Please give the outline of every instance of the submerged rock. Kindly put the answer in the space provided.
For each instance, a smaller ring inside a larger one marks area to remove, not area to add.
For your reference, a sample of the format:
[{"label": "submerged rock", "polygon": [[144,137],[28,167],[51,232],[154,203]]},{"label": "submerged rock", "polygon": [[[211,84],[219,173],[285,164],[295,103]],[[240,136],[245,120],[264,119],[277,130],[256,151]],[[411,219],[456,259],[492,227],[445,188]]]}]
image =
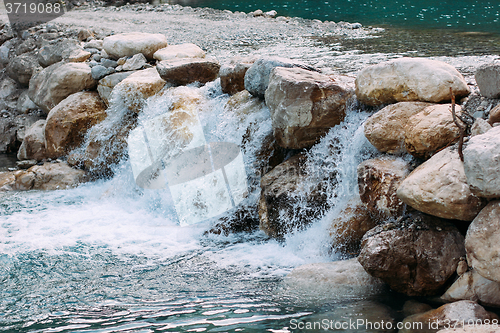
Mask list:
[{"label": "submerged rock", "polygon": [[23,141],[18,151],[17,156],[18,160],[35,160],[39,161],[45,159],[47,156],[45,146],[45,128],[46,120],[38,120],[25,132],[25,136]]},{"label": "submerged rock", "polygon": [[98,83],[91,77],[91,69],[86,63],[64,63],[60,62],[50,66],[44,69],[32,77],[29,84],[29,96],[32,101],[41,108],[47,115],[51,109],[68,96],[77,92],[94,88]]},{"label": "submerged rock", "polygon": [[464,238],[453,224],[441,219],[418,212],[409,214],[398,221],[378,226],[368,232],[363,238],[361,251],[358,260],[368,273],[383,280],[394,290],[412,296],[436,295],[455,272],[460,258],[465,255]]},{"label": "submerged rock", "polygon": [[167,47],[167,38],[162,34],[156,34],[136,32],[124,33],[111,36],[104,38],[103,43],[103,47],[108,55],[116,59],[127,56],[132,56],[138,53],[142,53],[147,59],[153,59],[153,54],[160,49]]},{"label": "submerged rock", "polygon": [[271,72],[267,89],[265,93],[265,101],[271,112],[273,131],[277,141],[283,148],[298,149],[310,147],[326,134],[330,128],[341,123],[346,115],[347,109],[346,103],[353,94],[333,78],[328,76],[298,68],[275,68]]},{"label": "submerged rock", "polygon": [[405,205],[396,195],[397,190],[402,181],[409,175],[409,164],[401,158],[394,158],[380,157],[362,162],[357,168],[358,178],[358,184],[361,201],[365,204],[371,216],[378,221],[382,221],[392,217],[400,216],[405,211]]},{"label": "submerged rock", "polygon": [[463,151],[464,159],[464,169],[467,180],[471,190],[476,196],[487,198],[500,198],[500,127],[495,127],[483,134],[472,137]]},{"label": "submerged rock", "polygon": [[102,121],[106,116],[106,108],[99,96],[97,92],[81,92],[73,94],[62,101],[49,112],[45,127],[45,137],[47,156],[51,158],[56,158],[65,155],[78,146],[83,142],[85,134],[89,128]]},{"label": "submerged rock", "polygon": [[418,167],[403,181],[397,191],[397,196],[405,203],[418,210],[431,215],[449,219],[455,219],[465,221],[472,221],[485,205],[484,201],[472,193],[466,179],[463,164],[460,160],[458,153],[454,147],[450,147],[443,150],[436,154]]},{"label": "submerged rock", "polygon": [[479,274],[486,278],[500,283],[500,259],[498,255],[499,251],[500,237],[500,201],[492,201],[479,213],[470,225],[467,233],[465,241],[467,252],[467,258],[470,266],[474,268]]},{"label": "submerged rock", "polygon": [[[426,159],[433,155],[437,151],[449,145],[459,138],[459,129],[454,123],[451,111],[451,104],[441,104],[427,107],[422,111],[414,115],[409,118],[405,127],[405,146],[407,151],[414,156],[419,158]],[[461,107],[457,105],[456,110],[457,114],[461,112]]]},{"label": "submerged rock", "polygon": [[160,61],[156,67],[161,78],[167,82],[176,85],[186,85],[195,82],[199,82],[203,84],[212,81],[216,79],[220,69],[219,63],[214,59],[206,58],[202,59],[194,58],[180,58],[182,59]]},{"label": "submerged rock", "polygon": [[364,132],[367,140],[381,152],[396,154],[404,152],[405,126],[410,117],[420,112],[425,108],[432,105],[431,103],[421,102],[399,102],[399,103],[388,105],[368,118],[364,124]]},{"label": "submerged rock", "polygon": [[452,66],[440,61],[422,58],[399,58],[397,59],[366,67],[359,73],[356,79],[356,96],[362,103],[373,106],[398,102],[403,101],[418,101],[438,103],[446,101],[450,101],[450,86],[457,99],[468,95],[470,91],[462,75]]}]

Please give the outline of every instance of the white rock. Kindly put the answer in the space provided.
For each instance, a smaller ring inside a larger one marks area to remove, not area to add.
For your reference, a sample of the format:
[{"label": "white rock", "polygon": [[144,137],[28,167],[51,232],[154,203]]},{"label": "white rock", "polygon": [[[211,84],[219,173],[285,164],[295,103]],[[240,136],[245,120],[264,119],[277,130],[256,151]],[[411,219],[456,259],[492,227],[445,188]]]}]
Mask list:
[{"label": "white rock", "polygon": [[205,58],[206,54],[201,48],[196,45],[192,43],[184,43],[186,44],[174,45],[170,45],[155,52],[152,58],[159,60],[159,61],[172,59],[177,58]]},{"label": "white rock", "polygon": [[162,34],[155,34],[136,32],[131,33],[124,33],[111,36],[104,38],[103,43],[103,48],[110,57],[119,58],[126,56],[132,56],[138,53],[142,53],[148,59],[153,59],[153,54],[158,50],[167,46],[167,38]]},{"label": "white rock", "polygon": [[500,283],[489,280],[483,277],[475,271],[473,270],[465,273],[456,280],[450,288],[445,292],[441,298],[447,301],[469,300],[478,301],[485,305],[500,307]]},{"label": "white rock", "polygon": [[129,71],[138,70],[145,66],[147,62],[146,58],[145,57],[142,53],[138,53],[131,58],[126,60],[125,64],[121,68],[125,71]]}]

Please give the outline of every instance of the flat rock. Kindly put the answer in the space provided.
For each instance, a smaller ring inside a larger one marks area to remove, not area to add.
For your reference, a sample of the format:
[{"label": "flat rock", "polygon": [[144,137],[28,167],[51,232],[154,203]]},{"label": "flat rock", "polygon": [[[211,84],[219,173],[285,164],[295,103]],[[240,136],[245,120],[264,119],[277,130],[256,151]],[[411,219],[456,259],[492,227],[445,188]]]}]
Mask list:
[{"label": "flat rock", "polygon": [[25,136],[20,148],[19,149],[17,155],[18,160],[35,160],[40,161],[47,157],[45,146],[45,126],[46,120],[38,120],[25,132]]},{"label": "flat rock", "polygon": [[418,167],[402,182],[397,191],[397,196],[404,202],[414,208],[425,213],[443,218],[467,221],[472,221],[485,205],[484,201],[473,194],[467,182],[464,170],[463,164],[460,160],[457,150],[453,147],[449,147],[436,154]]},{"label": "flat rock", "polygon": [[421,58],[399,58],[397,59],[366,67],[359,73],[356,79],[356,94],[359,101],[365,104],[374,106],[378,105],[387,104],[403,101],[418,101],[438,103],[448,101],[450,101],[450,86],[457,99],[468,95],[470,91],[462,75],[452,66],[440,61]]},{"label": "flat rock", "polygon": [[333,127],[341,123],[346,115],[347,108],[346,104],[353,93],[337,82],[334,78],[300,68],[274,68],[269,78],[268,87],[265,94],[265,101],[270,110],[274,134],[278,144],[285,148],[298,149],[309,147],[313,145]]},{"label": "flat rock", "polygon": [[420,112],[425,108],[432,105],[431,103],[421,102],[399,102],[399,103],[388,105],[368,118],[364,124],[364,133],[369,142],[381,152],[396,154],[401,153],[406,151],[404,147],[405,131],[405,125],[410,117]]},{"label": "flat rock", "polygon": [[[426,159],[433,155],[437,151],[449,145],[459,137],[459,128],[455,125],[451,111],[451,104],[440,104],[438,105],[432,105],[427,107],[422,111],[410,117],[405,126],[405,147],[408,152],[414,156],[419,158]],[[455,109],[458,114],[461,112],[461,107],[457,105]]]},{"label": "flat rock", "polygon": [[55,158],[66,155],[69,151],[79,146],[83,141],[86,131],[91,127],[103,120],[106,116],[105,105],[100,98],[97,92],[79,92],[69,96],[52,109],[48,115],[45,128],[45,138],[47,154],[49,158]]},{"label": "flat rock", "polygon": [[482,96],[489,98],[500,98],[500,64],[488,64],[479,67],[476,71],[475,75],[475,79],[479,89]]},{"label": "flat rock", "polygon": [[205,58],[206,54],[200,47],[192,43],[183,43],[185,44],[174,45],[170,45],[164,48],[158,50],[153,54],[153,58],[160,61],[173,59],[178,58]]},{"label": "flat rock", "polygon": [[86,63],[64,63],[60,62],[50,66],[44,69],[32,77],[29,84],[29,96],[32,101],[41,108],[47,115],[51,109],[64,99],[70,95],[83,90],[94,89],[98,82],[91,77],[91,69]]},{"label": "flat rock", "polygon": [[167,82],[176,85],[186,85],[195,82],[199,82],[203,84],[215,80],[217,77],[220,69],[220,65],[216,60],[208,58],[198,59],[200,58],[181,58],[181,59],[161,61],[158,63],[156,67],[161,78]]},{"label": "flat rock", "polygon": [[20,190],[54,190],[65,189],[77,186],[87,180],[85,172],[81,170],[77,170],[72,168],[65,163],[45,163],[41,166],[37,165],[32,167],[25,171],[23,171],[16,175],[15,189]]},{"label": "flat rock", "polygon": [[473,267],[476,272],[488,279],[500,283],[500,257],[498,257],[500,240],[500,201],[492,201],[479,213],[470,225],[467,233],[465,241],[469,266]]},{"label": "flat rock", "polygon": [[436,295],[452,276],[455,272],[460,258],[465,255],[464,238],[456,227],[445,220],[418,212],[409,214],[397,221],[378,226],[366,233],[362,241],[362,247],[358,260],[367,272],[371,275],[379,278],[388,284],[393,290],[412,296]]},{"label": "flat rock", "polygon": [[465,273],[458,278],[453,284],[440,298],[446,301],[451,302],[462,300],[468,300],[480,302],[482,304],[488,306],[500,307],[500,283],[489,280],[483,277],[474,270]]},{"label": "flat rock", "polygon": [[463,151],[464,157],[464,169],[471,192],[480,197],[489,198],[500,198],[500,127],[495,127],[482,134],[471,137],[466,147]]},{"label": "flat rock", "polygon": [[155,52],[167,46],[167,38],[162,34],[156,34],[136,32],[124,33],[111,36],[104,38],[103,43],[103,47],[107,54],[111,57],[118,59],[118,58],[132,56],[138,53],[142,53],[147,59],[152,59]]}]

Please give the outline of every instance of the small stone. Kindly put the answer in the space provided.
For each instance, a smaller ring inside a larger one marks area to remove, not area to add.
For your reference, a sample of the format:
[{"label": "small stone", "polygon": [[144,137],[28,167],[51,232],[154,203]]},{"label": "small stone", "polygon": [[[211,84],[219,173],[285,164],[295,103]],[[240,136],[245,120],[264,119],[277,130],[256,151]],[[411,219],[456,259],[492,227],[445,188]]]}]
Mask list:
[{"label": "small stone", "polygon": [[115,71],[116,70],[112,68],[108,68],[101,65],[97,65],[97,66],[92,67],[91,72],[92,78],[95,80],[99,80],[104,77],[108,75],[113,74]]},{"label": "small stone", "polygon": [[138,53],[131,58],[126,61],[122,68],[125,72],[126,71],[138,70],[142,68],[146,65],[147,61],[145,57],[142,53]]}]

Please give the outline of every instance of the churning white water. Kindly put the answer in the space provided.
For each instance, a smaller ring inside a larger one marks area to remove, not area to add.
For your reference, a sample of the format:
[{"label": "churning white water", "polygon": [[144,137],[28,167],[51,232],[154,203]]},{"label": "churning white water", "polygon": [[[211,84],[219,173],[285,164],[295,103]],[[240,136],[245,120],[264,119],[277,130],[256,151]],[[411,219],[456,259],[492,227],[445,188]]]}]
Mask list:
[{"label": "churning white water", "polygon": [[[309,315],[329,311],[332,306],[305,304],[279,291],[282,278],[295,267],[306,263],[330,261],[338,256],[330,251],[328,231],[329,223],[347,201],[357,193],[356,165],[376,153],[364,137],[361,124],[369,116],[352,101],[345,122],[334,128],[308,152],[307,173],[311,184],[323,183],[331,209],[320,213],[307,229],[298,231],[279,241],[267,237],[260,231],[223,236],[205,232],[221,221],[219,217],[186,227],[180,227],[168,190],[143,190],[135,184],[129,161],[125,159],[115,166],[113,178],[84,184],[74,189],[47,192],[37,191],[5,193],[0,200],[0,330],[12,332],[83,332],[230,331],[242,328],[246,331],[287,331],[291,318],[305,318]],[[249,112],[235,112],[225,106],[229,97],[221,93],[219,82],[200,87],[189,87],[206,97],[199,114],[207,142],[231,142],[242,146],[250,193],[242,205],[254,208],[259,196],[260,170],[264,162],[257,155],[262,142],[272,131],[269,110],[261,103]],[[140,124],[170,110],[174,99],[167,93],[150,99],[138,119]],[[120,126],[118,118],[109,117],[102,126]],[[299,199],[296,211],[304,210]]]}]

